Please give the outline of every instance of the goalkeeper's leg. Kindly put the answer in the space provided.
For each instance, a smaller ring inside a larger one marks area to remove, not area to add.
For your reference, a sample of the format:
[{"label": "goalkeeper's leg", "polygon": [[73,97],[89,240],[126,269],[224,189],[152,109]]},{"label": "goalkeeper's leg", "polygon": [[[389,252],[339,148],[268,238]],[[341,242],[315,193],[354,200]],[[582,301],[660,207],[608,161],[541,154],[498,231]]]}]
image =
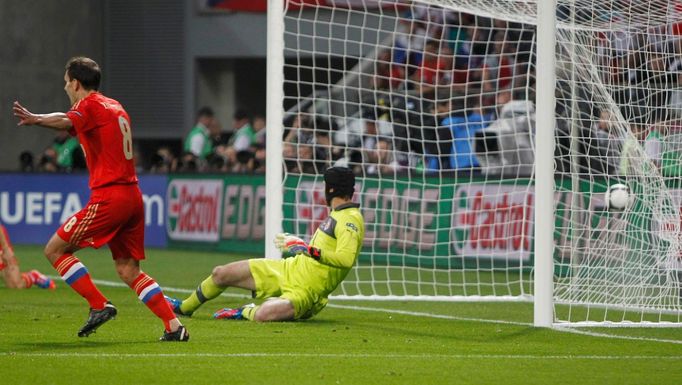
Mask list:
[{"label": "goalkeeper's leg", "polygon": [[248,320],[264,322],[273,321],[289,321],[294,319],[295,315],[295,309],[291,301],[285,298],[271,298],[266,301],[260,306],[252,308],[246,309],[243,312],[243,317]]},{"label": "goalkeeper's leg", "polygon": [[252,321],[266,322],[271,321],[290,321],[295,319],[295,309],[290,300],[283,298],[270,298],[261,305],[249,304],[236,309],[224,308],[216,312],[213,316],[216,319],[228,319],[239,320],[244,319]]},{"label": "goalkeeper's leg", "polygon": [[213,270],[212,274],[199,284],[196,290],[180,304],[179,309],[175,306],[176,313],[186,315],[190,315],[200,307],[204,303],[219,296],[223,291],[229,287],[236,287],[251,290],[255,290],[255,285],[253,277],[249,268],[249,264],[248,260],[243,260],[216,267]]}]

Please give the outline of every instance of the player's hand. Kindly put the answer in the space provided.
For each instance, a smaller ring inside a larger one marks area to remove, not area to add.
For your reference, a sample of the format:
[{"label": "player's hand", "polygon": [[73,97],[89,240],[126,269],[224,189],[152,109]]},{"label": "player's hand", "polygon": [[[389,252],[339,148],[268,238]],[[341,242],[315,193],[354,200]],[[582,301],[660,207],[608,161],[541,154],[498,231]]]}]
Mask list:
[{"label": "player's hand", "polygon": [[18,126],[25,125],[33,125],[39,123],[39,115],[32,113],[22,105],[18,102],[16,100],[13,104],[13,114],[19,119]]},{"label": "player's hand", "polygon": [[275,236],[274,242],[275,246],[280,252],[284,254],[295,255],[302,253],[308,255],[308,247],[307,243],[300,238],[295,236],[288,233],[280,233]]}]

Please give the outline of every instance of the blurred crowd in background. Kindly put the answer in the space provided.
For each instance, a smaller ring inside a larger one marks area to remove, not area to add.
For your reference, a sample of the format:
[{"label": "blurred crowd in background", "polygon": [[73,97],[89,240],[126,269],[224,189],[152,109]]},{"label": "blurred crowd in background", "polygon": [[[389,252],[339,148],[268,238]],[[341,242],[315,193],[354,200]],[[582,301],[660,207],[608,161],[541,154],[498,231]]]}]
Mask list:
[{"label": "blurred crowd in background", "polygon": [[[359,105],[351,116],[320,112],[316,107],[288,110],[284,119],[283,154],[287,172],[317,174],[331,165],[350,166],[360,175],[385,175],[408,172],[467,171],[527,176],[532,172],[533,156],[535,81],[535,29],[531,26],[446,10],[437,7],[416,5],[403,17],[389,44],[380,44],[372,55],[360,59],[357,65],[365,68]],[[668,144],[677,133],[682,112],[682,39],[677,39],[673,26],[662,26],[660,31],[599,33],[596,37],[601,80],[616,103],[610,109],[590,102],[592,96],[564,81],[557,84],[557,170],[570,170],[570,147],[576,146],[581,157],[580,166],[585,173],[608,175],[627,173],[628,164],[621,159],[633,140],[640,142],[654,162],[664,168],[665,159],[676,158]],[[183,139],[181,147],[162,146],[144,154],[136,153],[139,171],[155,173],[180,172],[261,173],[265,172],[265,116],[251,114],[248,109],[238,108],[229,127],[225,127],[209,106],[198,109],[195,124]],[[29,153],[21,154],[21,169],[47,172],[80,170],[85,167],[82,154],[75,138],[60,133],[51,145],[37,157]],[[682,170],[679,166],[666,166],[669,173]],[[629,129],[633,137],[623,135]],[[311,95],[297,95],[301,100]]]}]

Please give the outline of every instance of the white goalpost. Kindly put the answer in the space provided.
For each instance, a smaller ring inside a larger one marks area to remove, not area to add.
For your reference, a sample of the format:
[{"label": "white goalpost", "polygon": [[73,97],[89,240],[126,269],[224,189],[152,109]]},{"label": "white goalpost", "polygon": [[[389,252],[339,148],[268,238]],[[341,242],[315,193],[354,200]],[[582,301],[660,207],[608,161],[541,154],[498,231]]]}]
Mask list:
[{"label": "white goalpost", "polygon": [[554,154],[555,102],[554,91],[556,86],[555,73],[556,0],[545,0],[537,3],[537,85],[536,102],[537,108],[535,146],[535,212],[534,253],[535,257],[534,294],[534,326],[551,327],[554,320],[553,304],[554,250]]},{"label": "white goalpost", "polygon": [[[351,166],[357,177],[356,196],[367,222],[363,254],[334,297],[345,299],[471,301],[533,301],[535,326],[682,326],[682,249],[680,245],[680,208],[682,200],[682,0],[610,0],[598,2],[590,0],[269,0],[268,29],[267,173],[266,238],[282,230],[308,239],[328,213],[324,200],[322,170],[333,165]],[[627,200],[621,207],[606,198],[610,187],[619,185]],[[268,255],[277,255],[268,241]]]}]

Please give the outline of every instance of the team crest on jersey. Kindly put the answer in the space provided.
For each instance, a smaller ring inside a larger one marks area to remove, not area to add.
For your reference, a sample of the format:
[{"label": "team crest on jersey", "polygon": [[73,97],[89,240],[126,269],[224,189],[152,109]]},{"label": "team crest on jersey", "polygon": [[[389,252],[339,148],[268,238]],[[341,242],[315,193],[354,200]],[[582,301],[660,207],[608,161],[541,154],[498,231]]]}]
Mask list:
[{"label": "team crest on jersey", "polygon": [[356,232],[358,232],[359,231],[356,225],[350,222],[348,222],[347,224],[346,222],[346,227],[350,228],[351,229]]}]

